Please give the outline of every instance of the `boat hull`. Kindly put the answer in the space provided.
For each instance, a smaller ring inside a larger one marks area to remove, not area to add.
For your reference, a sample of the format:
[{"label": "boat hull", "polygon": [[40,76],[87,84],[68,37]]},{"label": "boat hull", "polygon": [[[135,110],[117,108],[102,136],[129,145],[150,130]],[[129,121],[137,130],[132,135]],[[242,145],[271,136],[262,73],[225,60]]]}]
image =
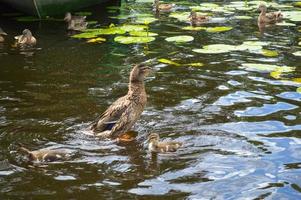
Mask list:
[{"label": "boat hull", "polygon": [[76,10],[93,5],[103,3],[109,1],[107,0],[1,0],[1,1],[6,3],[21,11],[22,11],[28,14],[35,15],[41,18],[48,16],[61,15],[68,11],[72,11]]}]

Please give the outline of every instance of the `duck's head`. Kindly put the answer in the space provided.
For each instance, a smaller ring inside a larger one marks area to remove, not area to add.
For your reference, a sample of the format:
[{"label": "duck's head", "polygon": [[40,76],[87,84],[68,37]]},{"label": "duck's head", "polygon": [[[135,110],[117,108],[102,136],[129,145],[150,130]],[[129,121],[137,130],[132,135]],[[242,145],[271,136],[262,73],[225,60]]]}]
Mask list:
[{"label": "duck's head", "polygon": [[30,30],[28,29],[24,29],[22,33],[23,36],[26,37],[32,37],[32,34]]},{"label": "duck's head", "polygon": [[143,82],[146,76],[148,76],[152,71],[151,67],[148,66],[142,63],[140,64],[138,64],[134,66],[131,72],[130,77],[130,81],[133,82]]},{"label": "duck's head", "polygon": [[0,30],[0,35],[7,35],[7,33],[5,33],[2,29],[1,27]]},{"label": "duck's head", "polygon": [[262,12],[266,12],[267,10],[267,8],[265,4],[261,3],[258,8],[258,10]]},{"label": "duck's head", "polygon": [[65,14],[64,21],[68,22],[71,21],[72,17],[71,13],[69,12],[68,12]]},{"label": "duck's head", "polygon": [[160,134],[154,133],[150,133],[147,140],[149,143],[152,142],[158,142],[160,138],[159,135]]}]

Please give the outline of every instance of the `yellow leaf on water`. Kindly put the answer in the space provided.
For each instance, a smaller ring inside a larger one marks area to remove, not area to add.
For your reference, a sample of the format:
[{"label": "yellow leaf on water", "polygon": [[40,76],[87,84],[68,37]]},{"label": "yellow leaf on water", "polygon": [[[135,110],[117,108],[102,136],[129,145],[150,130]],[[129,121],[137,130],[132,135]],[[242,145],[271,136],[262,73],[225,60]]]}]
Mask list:
[{"label": "yellow leaf on water", "polygon": [[270,71],[270,76],[276,79],[280,79],[281,77],[282,72],[276,71],[272,71],[271,73]]},{"label": "yellow leaf on water", "polygon": [[101,37],[97,37],[99,38],[95,38],[87,40],[87,43],[100,43],[106,41],[106,39]]},{"label": "yellow leaf on water", "polygon": [[301,87],[299,87],[299,89],[298,87],[296,91],[300,93],[301,93]]},{"label": "yellow leaf on water", "polygon": [[186,65],[194,67],[201,67],[205,65],[202,63],[187,63],[189,64],[184,64]]},{"label": "yellow leaf on water", "polygon": [[301,78],[293,78],[292,81],[299,83],[301,83]]},{"label": "yellow leaf on water", "polygon": [[157,60],[160,62],[166,64],[178,66],[181,66],[181,64],[175,62],[168,59],[162,58]]},{"label": "yellow leaf on water", "polygon": [[277,51],[270,50],[266,49],[262,49],[262,55],[269,57],[275,57],[279,55]]}]

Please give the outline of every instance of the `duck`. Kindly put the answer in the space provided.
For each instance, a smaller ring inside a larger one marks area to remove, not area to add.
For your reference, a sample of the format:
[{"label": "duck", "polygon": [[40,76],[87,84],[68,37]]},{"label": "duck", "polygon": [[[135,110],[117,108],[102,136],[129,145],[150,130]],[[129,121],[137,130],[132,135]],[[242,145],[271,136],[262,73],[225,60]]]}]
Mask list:
[{"label": "duck", "polygon": [[148,144],[148,150],[153,153],[161,153],[174,152],[178,150],[183,144],[184,143],[178,142],[173,142],[175,141],[167,142],[162,142],[158,141],[160,140],[159,134],[155,133],[150,133],[147,140]]},{"label": "duck", "polygon": [[8,34],[4,32],[0,26],[0,42],[4,42],[5,38],[4,40],[3,34],[5,36]]},{"label": "duck", "polygon": [[153,6],[155,11],[157,12],[164,11],[171,11],[175,6],[175,4],[160,4],[160,1],[158,0],[154,0]]},{"label": "duck", "polygon": [[28,160],[32,162],[51,162],[63,160],[71,156],[66,152],[61,150],[57,150],[43,149],[31,151],[28,149],[22,146],[20,146],[19,149],[20,152],[25,154],[26,155],[27,155]]},{"label": "duck", "polygon": [[22,35],[17,36],[13,37],[18,41],[15,42],[19,45],[31,45],[31,46],[36,44],[37,42],[36,38],[34,37],[29,29],[24,29],[22,33]]},{"label": "duck", "polygon": [[95,136],[103,138],[107,138],[116,139],[124,134],[131,129],[131,128],[139,118],[145,107],[147,102],[147,95],[145,90],[144,79],[148,76],[151,71],[151,67],[147,66],[144,64],[137,64],[131,69],[129,80],[128,91],[126,95],[118,99],[107,108],[95,121],[90,124],[89,129],[93,132]]},{"label": "duck", "polygon": [[275,23],[282,20],[283,18],[283,14],[280,12],[282,11],[272,12],[267,13],[267,8],[265,4],[260,4],[258,8],[261,12],[259,15],[258,19],[258,23],[260,24],[264,24],[266,23],[270,24]]},{"label": "duck", "polygon": [[80,31],[85,30],[87,27],[88,23],[86,21],[86,16],[72,16],[70,12],[68,12],[65,14],[64,21],[67,22],[67,30]]},{"label": "duck", "polygon": [[188,19],[189,19],[190,22],[193,26],[208,22],[211,19],[207,16],[203,15],[198,15],[196,11],[191,11]]}]

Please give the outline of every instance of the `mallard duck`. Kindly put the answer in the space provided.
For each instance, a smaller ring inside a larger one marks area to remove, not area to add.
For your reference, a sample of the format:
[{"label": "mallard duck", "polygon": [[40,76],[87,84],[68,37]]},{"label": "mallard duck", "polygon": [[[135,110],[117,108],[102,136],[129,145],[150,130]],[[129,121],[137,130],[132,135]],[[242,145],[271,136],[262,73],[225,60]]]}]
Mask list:
[{"label": "mallard duck", "polygon": [[130,130],[130,129],[139,118],[144,109],[147,101],[147,97],[144,84],[144,78],[151,72],[151,68],[143,64],[139,64],[134,66],[130,73],[128,93],[124,96],[116,100],[97,120],[90,125],[90,129],[93,131],[96,136],[103,137],[109,137],[115,139],[121,136]]},{"label": "mallard duck", "polygon": [[154,0],[153,6],[155,11],[157,12],[162,11],[169,11],[176,6],[174,5],[176,4],[160,4],[160,1],[158,0]]},{"label": "mallard duck", "polygon": [[189,18],[188,18],[191,24],[193,25],[197,25],[208,22],[211,19],[207,16],[202,15],[198,15],[195,11],[191,11],[190,14]]},{"label": "mallard duck", "polygon": [[23,29],[22,35],[17,36],[13,37],[18,41],[15,42],[19,45],[35,45],[37,41],[35,37],[34,37],[29,29],[25,29],[24,31]]},{"label": "mallard duck", "polygon": [[65,15],[64,21],[68,22],[67,23],[67,28],[68,30],[81,31],[86,29],[88,24],[86,21],[86,16],[72,16],[70,12],[67,12]]},{"label": "mallard duck", "polygon": [[7,36],[6,35],[8,34],[4,32],[0,26],[0,42],[4,42],[5,39],[4,39],[3,35]]},{"label": "mallard duck", "polygon": [[180,142],[159,142],[160,136],[159,138],[159,134],[155,133],[151,133],[148,137],[147,142],[148,140],[148,149],[150,152],[159,153],[173,152],[178,151],[176,150],[182,146],[182,143]]},{"label": "mallard duck", "polygon": [[265,4],[260,4],[258,9],[261,11],[261,12],[258,18],[258,23],[262,24],[263,23],[275,23],[282,20],[283,16],[284,15],[280,12],[282,11],[272,12],[267,13],[267,8]]},{"label": "mallard duck", "polygon": [[19,146],[19,151],[27,155],[29,161],[42,162],[52,162],[66,159],[66,158],[70,157],[70,154],[66,153],[68,152],[57,150],[41,149],[39,150],[31,151],[26,148],[22,146],[20,148]]}]

